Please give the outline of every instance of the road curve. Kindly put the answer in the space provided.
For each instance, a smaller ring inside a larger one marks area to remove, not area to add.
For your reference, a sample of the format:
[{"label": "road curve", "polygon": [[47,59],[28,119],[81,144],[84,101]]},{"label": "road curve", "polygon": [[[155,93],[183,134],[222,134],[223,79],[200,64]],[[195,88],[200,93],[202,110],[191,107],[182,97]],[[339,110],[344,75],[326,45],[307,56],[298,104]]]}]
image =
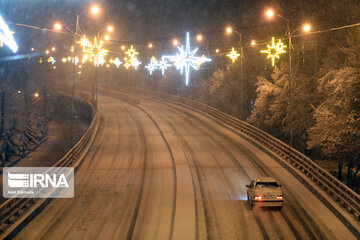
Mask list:
[{"label": "road curve", "polygon": [[[142,99],[140,104],[132,105],[113,97],[101,94],[99,108],[103,118],[98,135],[91,149],[76,174],[75,181],[75,195],[73,199],[55,199],[32,221],[17,235],[15,239],[355,239],[354,235],[345,227],[333,213],[300,182],[268,155],[246,140],[201,114],[171,104]],[[286,202],[282,211],[255,208],[251,210],[247,209],[245,185],[252,179],[260,176],[273,176],[283,184]]]}]

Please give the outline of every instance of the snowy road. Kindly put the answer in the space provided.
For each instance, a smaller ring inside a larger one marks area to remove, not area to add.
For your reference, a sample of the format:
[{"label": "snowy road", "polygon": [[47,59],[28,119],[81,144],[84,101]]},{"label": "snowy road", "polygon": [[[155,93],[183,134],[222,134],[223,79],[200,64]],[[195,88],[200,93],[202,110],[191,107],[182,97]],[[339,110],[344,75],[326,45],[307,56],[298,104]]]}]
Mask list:
[{"label": "snowy road", "polygon": [[[110,97],[101,95],[100,100],[100,111],[103,116],[102,125],[92,148],[76,174],[75,198],[71,199],[55,199],[30,223],[17,235],[17,239],[204,239],[355,239],[351,232],[305,187],[294,177],[269,156],[244,139],[202,115],[178,106],[142,99],[140,105],[134,106]],[[286,201],[283,211],[260,209],[248,210],[246,202],[246,185],[253,178],[266,175],[276,177],[283,185]]]}]

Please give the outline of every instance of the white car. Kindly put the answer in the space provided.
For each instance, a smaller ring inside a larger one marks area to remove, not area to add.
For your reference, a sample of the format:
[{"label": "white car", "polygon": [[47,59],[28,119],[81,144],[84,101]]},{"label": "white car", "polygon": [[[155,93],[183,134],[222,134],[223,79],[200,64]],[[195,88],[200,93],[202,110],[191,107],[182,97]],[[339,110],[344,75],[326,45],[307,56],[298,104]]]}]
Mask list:
[{"label": "white car", "polygon": [[248,187],[247,194],[248,205],[251,210],[254,205],[262,207],[276,207],[281,210],[283,206],[284,202],[284,196],[281,189],[281,185],[273,178],[269,177],[262,177],[254,180],[249,184],[251,185],[246,185],[247,189]]}]

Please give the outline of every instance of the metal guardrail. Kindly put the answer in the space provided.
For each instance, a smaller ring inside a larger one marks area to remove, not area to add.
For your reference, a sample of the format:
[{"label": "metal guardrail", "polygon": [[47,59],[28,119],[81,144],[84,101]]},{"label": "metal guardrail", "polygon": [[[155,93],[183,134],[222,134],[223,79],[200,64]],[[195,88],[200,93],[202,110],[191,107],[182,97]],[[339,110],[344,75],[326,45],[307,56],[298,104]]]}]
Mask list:
[{"label": "metal guardrail", "polygon": [[359,220],[360,220],[360,195],[355,192],[310,159],[295,149],[286,144],[267,133],[247,123],[207,105],[190,99],[164,93],[132,88],[127,88],[120,91],[131,93],[135,93],[157,98],[161,100],[165,100],[188,107],[191,107],[206,113],[255,140],[279,156],[281,161],[285,161],[304,173],[314,182],[327,192],[331,196]]},{"label": "metal guardrail", "polygon": [[[47,200],[42,198],[37,199],[33,198],[11,198],[6,201],[0,205],[0,238],[2,239],[6,237],[14,231],[16,227],[20,225],[24,221],[23,216],[26,215],[30,215],[31,209],[35,204],[39,206]],[[55,163],[52,167],[72,167],[77,168],[80,164],[82,159],[81,156],[85,155],[94,139],[98,129],[100,122],[98,112],[97,114],[94,108],[91,104],[93,112],[93,119],[90,126],[82,137],[59,161]]]}]

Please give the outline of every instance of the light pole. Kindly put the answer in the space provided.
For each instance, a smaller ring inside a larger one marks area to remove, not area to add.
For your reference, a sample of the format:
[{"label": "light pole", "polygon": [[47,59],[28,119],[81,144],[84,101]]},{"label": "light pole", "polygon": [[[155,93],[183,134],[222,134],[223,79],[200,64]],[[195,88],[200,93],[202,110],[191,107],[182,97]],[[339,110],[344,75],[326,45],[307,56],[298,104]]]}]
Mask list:
[{"label": "light pole", "polygon": [[233,32],[237,34],[239,38],[238,46],[240,47],[240,79],[241,77],[240,86],[241,91],[240,102],[240,117],[243,121],[244,119],[244,94],[245,96],[244,83],[245,79],[244,78],[244,66],[243,62],[244,58],[244,48],[243,43],[242,34],[236,30],[234,30],[230,27],[227,27],[226,29],[226,33],[229,34],[230,34]]},{"label": "light pole", "polygon": [[[277,16],[286,22],[288,39],[289,43],[289,51],[288,49],[289,55],[289,82],[290,102],[290,120],[289,125],[290,131],[289,129],[290,135],[290,140],[289,144],[292,148],[293,142],[293,128],[292,124],[293,118],[293,97],[292,90],[293,92],[292,86],[293,82],[292,75],[292,34],[296,32],[300,28],[295,29],[292,33],[290,27],[290,19],[286,18],[279,14],[277,14]],[[273,18],[275,14],[273,10],[269,9],[265,12],[268,18]],[[305,24],[303,29],[305,32],[309,32],[311,28],[309,24]]]},{"label": "light pole", "polygon": [[[68,27],[65,26],[65,28],[73,37],[73,47],[74,45],[73,52],[73,77],[72,81],[71,100],[71,115],[70,130],[71,138],[70,143],[72,146],[73,142],[73,137],[74,139],[73,132],[74,104],[75,91],[76,73],[76,68],[77,60],[76,62],[77,37],[79,34],[78,30],[80,30],[79,25],[79,19],[81,15],[89,11],[94,15],[96,15],[99,13],[100,9],[97,5],[92,5],[89,10],[85,10],[80,13],[76,15],[75,30],[76,31],[73,31]],[[55,23],[54,26],[54,30],[57,31],[62,29],[62,25],[59,23]]]}]

